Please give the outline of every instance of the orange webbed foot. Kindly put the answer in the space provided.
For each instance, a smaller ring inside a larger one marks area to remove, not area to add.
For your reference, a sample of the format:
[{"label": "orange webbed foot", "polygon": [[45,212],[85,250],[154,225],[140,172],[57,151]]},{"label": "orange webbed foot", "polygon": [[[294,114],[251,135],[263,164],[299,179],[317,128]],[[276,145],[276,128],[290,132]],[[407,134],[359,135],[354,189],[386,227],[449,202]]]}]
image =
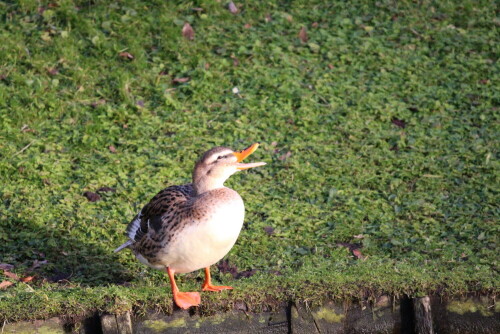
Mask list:
[{"label": "orange webbed foot", "polygon": [[174,294],[174,300],[176,305],[182,309],[187,309],[193,306],[199,306],[201,299],[200,294],[197,292],[178,292]]},{"label": "orange webbed foot", "polygon": [[204,284],[202,287],[202,291],[213,291],[218,292],[224,290],[229,290],[234,289],[230,286],[216,286],[209,284]]},{"label": "orange webbed foot", "polygon": [[206,267],[205,270],[205,280],[202,286],[202,291],[214,291],[216,292],[224,290],[229,290],[233,289],[232,287],[228,286],[216,286],[211,284],[211,278],[210,271],[209,267]]}]

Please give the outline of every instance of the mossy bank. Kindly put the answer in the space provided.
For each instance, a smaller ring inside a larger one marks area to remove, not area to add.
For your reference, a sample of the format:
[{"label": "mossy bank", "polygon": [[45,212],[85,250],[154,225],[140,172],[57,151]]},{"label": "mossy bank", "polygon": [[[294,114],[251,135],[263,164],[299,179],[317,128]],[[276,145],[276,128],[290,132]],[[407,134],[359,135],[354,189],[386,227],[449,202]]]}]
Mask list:
[{"label": "mossy bank", "polygon": [[[164,186],[188,182],[194,162],[203,151],[220,144],[239,150],[258,140],[262,145],[253,157],[269,165],[231,178],[227,183],[245,199],[247,214],[241,236],[219,271],[214,270],[214,280],[235,287],[235,291],[202,295],[201,313],[230,309],[244,299],[250,310],[259,311],[289,300],[364,299],[382,294],[418,296],[428,294],[498,294],[498,167],[499,48],[497,8],[493,1],[398,1],[301,1],[291,2],[269,1],[236,3],[238,11],[233,15],[225,2],[117,1],[94,2],[65,0],[56,2],[40,1],[0,2],[0,261],[8,271],[0,280],[15,283],[0,291],[0,319],[14,320],[44,318],[63,314],[74,318],[97,311],[133,310],[139,314],[153,308],[171,311],[172,303],[165,273],[145,268],[126,251],[113,255],[112,250],[124,241],[123,229],[139,208]],[[200,288],[199,272],[178,277],[181,290]],[[187,21],[194,30],[194,39],[185,38],[181,30]]]}]

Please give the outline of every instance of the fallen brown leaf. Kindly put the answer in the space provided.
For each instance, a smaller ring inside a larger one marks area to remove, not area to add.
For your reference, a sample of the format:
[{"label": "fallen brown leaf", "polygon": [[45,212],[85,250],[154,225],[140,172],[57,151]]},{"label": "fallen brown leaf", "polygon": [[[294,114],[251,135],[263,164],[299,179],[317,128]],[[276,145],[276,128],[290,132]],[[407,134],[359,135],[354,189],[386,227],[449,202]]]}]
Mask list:
[{"label": "fallen brown leaf", "polygon": [[243,278],[247,278],[253,276],[256,272],[258,270],[254,269],[250,269],[252,270],[247,270],[239,272],[238,273],[235,278],[238,279]]},{"label": "fallen brown leaf", "polygon": [[269,235],[275,234],[274,233],[274,228],[270,226],[267,226],[263,228],[265,232]]},{"label": "fallen brown leaf", "polygon": [[353,255],[358,259],[363,259],[361,260],[365,259],[365,258],[364,254],[363,256],[360,249],[355,249],[353,250],[352,251]]},{"label": "fallen brown leaf", "polygon": [[306,43],[308,41],[308,37],[306,28],[303,26],[300,31],[298,35],[298,36],[301,41],[301,42]]},{"label": "fallen brown leaf", "polygon": [[393,124],[401,128],[405,128],[406,126],[406,122],[404,120],[396,119],[398,118],[393,118],[391,121]]},{"label": "fallen brown leaf", "polygon": [[106,103],[106,100],[102,99],[99,99],[99,100],[92,102],[91,105],[93,108],[97,108],[97,107]]},{"label": "fallen brown leaf", "polygon": [[34,278],[34,276],[28,276],[21,278],[20,281],[26,283],[27,283],[33,280]]},{"label": "fallen brown leaf", "polygon": [[253,26],[249,23],[246,23],[244,26],[245,29],[249,29]]},{"label": "fallen brown leaf", "polygon": [[108,148],[111,153],[116,153],[116,148],[112,145],[111,144]]},{"label": "fallen brown leaf", "polygon": [[220,272],[223,273],[229,273],[234,277],[232,278],[237,279],[249,277],[253,276],[256,272],[258,270],[254,269],[242,271],[239,272],[237,267],[231,264],[230,265],[228,260],[222,260],[216,265]]},{"label": "fallen brown leaf", "polygon": [[25,124],[21,127],[20,131],[23,132],[27,129],[29,129],[29,126],[26,124]]},{"label": "fallen brown leaf", "polygon": [[288,152],[284,154],[277,158],[280,160],[283,161],[289,158],[292,154],[289,150]]},{"label": "fallen brown leaf", "polygon": [[7,277],[17,280],[20,280],[20,278],[14,273],[7,271],[5,271],[5,269],[3,274]]},{"label": "fallen brown leaf", "polygon": [[15,283],[13,283],[9,281],[2,281],[0,284],[0,289],[5,289],[10,286],[14,284]]},{"label": "fallen brown leaf", "polygon": [[231,55],[231,59],[233,59],[233,66],[235,66],[235,67],[239,65],[239,61],[238,58],[233,55]]},{"label": "fallen brown leaf", "polygon": [[89,200],[87,201],[94,202],[99,201],[101,199],[100,195],[97,194],[93,192],[87,191],[82,194]]},{"label": "fallen brown leaf", "polygon": [[131,60],[134,59],[134,56],[128,52],[121,52],[120,51],[119,56],[122,58]]},{"label": "fallen brown leaf", "polygon": [[317,23],[319,22],[313,22],[311,26],[314,28],[317,28],[319,24]]},{"label": "fallen brown leaf", "polygon": [[238,9],[236,5],[235,5],[233,1],[231,1],[230,3],[229,1],[228,7],[229,11],[233,14],[237,14],[238,13]]},{"label": "fallen brown leaf", "polygon": [[40,260],[34,260],[33,264],[32,265],[28,270],[28,271],[32,271],[42,266],[42,265],[46,265],[48,262],[47,260],[43,260],[39,261]]},{"label": "fallen brown leaf", "polygon": [[186,22],[183,27],[182,29],[182,33],[183,37],[189,40],[194,40],[195,35],[195,31],[194,30],[189,23]]},{"label": "fallen brown leaf", "polygon": [[222,260],[216,265],[220,272],[223,273],[229,273],[234,277],[236,277],[238,270],[236,266],[229,264],[229,261],[227,260]]},{"label": "fallen brown leaf", "polygon": [[21,129],[22,132],[34,132],[36,131],[30,128],[29,127],[27,124],[24,124]]},{"label": "fallen brown leaf", "polygon": [[354,256],[358,259],[365,260],[366,258],[361,252],[361,250],[360,250],[363,246],[362,244],[354,243],[337,243],[338,246],[340,246],[348,248]]},{"label": "fallen brown leaf", "polygon": [[59,72],[57,68],[50,68],[47,70],[48,74],[53,76],[58,74]]},{"label": "fallen brown leaf", "polygon": [[272,16],[270,14],[266,14],[265,16],[265,20],[267,23],[272,21]]},{"label": "fallen brown leaf", "polygon": [[347,248],[351,251],[355,250],[356,249],[362,248],[362,244],[352,243],[337,243],[338,246],[346,247]]},{"label": "fallen brown leaf", "polygon": [[189,81],[191,79],[188,77],[184,77],[180,78],[176,78],[172,79],[172,83],[184,83]]}]

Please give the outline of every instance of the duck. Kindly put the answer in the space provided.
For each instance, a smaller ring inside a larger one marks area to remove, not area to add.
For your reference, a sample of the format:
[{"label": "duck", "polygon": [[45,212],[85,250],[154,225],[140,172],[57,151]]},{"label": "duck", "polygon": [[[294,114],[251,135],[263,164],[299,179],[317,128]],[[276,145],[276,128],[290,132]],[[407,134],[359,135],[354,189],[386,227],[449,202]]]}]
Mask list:
[{"label": "duck", "polygon": [[191,183],[167,187],[155,195],[137,214],[128,225],[125,234],[129,237],[127,241],[113,251],[118,252],[126,248],[130,249],[140,262],[152,268],[164,271],[168,274],[174,302],[181,310],[200,305],[201,299],[199,292],[181,292],[175,281],[175,274],[182,274],[204,269],[205,277],[201,291],[214,291],[231,290],[232,286],[218,286],[212,284],[210,267],[223,258],[235,244],[243,225],[245,212],[244,203],[240,195],[234,190],[224,186],[224,182],[232,175],[240,171],[265,165],[265,162],[242,163],[242,161],[257,150],[259,143],[255,143],[241,151],[234,151],[227,147],[219,146],[206,151],[196,163],[193,170]]}]

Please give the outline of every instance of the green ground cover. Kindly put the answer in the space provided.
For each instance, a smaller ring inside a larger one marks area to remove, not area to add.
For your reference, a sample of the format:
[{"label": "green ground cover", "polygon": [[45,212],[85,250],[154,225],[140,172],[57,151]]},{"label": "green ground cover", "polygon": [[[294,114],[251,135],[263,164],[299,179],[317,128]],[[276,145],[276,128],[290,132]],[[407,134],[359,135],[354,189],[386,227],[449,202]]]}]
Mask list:
[{"label": "green ground cover", "polygon": [[[237,244],[226,258],[243,277],[236,278],[224,270],[212,269],[215,281],[236,287],[234,291],[217,294],[202,293],[202,312],[227,309],[242,299],[255,311],[295,298],[316,302],[326,298],[365,298],[382,293],[401,295],[485,293],[498,294],[498,186],[499,28],[498,9],[493,1],[267,1],[240,3],[239,12],[232,15],[225,1],[182,2],[162,1],[24,1],[0,1],[0,263],[10,264],[18,277],[35,276],[31,282],[20,282],[0,291],[0,320],[34,319],[63,314],[74,318],[96,310],[116,311],[133,308],[137,313],[149,308],[171,309],[172,303],[166,275],[139,264],[128,250],[114,255],[111,251],[125,240],[123,229],[139,208],[164,186],[189,182],[195,158],[216,144],[241,149],[258,140],[263,144],[250,160],[268,162],[267,166],[233,176],[226,184],[242,194],[247,206],[246,222]],[[201,272],[178,276],[181,290],[200,289]],[[117,191],[100,192],[101,200],[92,203],[82,194],[96,191],[105,186]],[[193,40],[184,39],[180,30],[188,21],[196,32]],[[0,272],[0,282],[16,280]],[[347,249],[361,244],[361,255]],[[308,34],[298,35],[303,26]]]}]

